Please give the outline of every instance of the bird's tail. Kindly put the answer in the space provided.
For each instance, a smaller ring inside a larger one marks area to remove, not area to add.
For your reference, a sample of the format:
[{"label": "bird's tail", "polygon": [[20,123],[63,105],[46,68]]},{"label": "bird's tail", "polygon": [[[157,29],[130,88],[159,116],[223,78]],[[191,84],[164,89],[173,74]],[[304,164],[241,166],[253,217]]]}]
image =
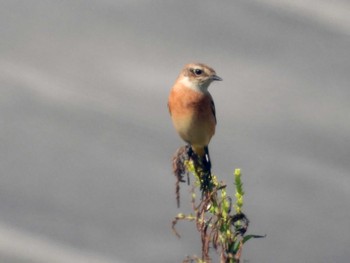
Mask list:
[{"label": "bird's tail", "polygon": [[180,182],[186,182],[184,176],[187,175],[187,182],[189,185],[189,176],[187,168],[185,164],[185,160],[193,160],[196,171],[199,177],[198,178],[200,182],[200,187],[203,195],[207,193],[212,189],[213,185],[211,171],[211,163],[210,158],[209,151],[207,146],[203,147],[199,147],[188,145],[179,148],[176,152],[173,158],[173,172],[177,179],[176,184],[176,197],[178,208],[180,205]]},{"label": "bird's tail", "polygon": [[198,146],[192,145],[192,148],[195,153],[200,157],[203,167],[203,170],[208,173],[211,173],[211,163],[208,146]]},{"label": "bird's tail", "polygon": [[211,160],[210,158],[208,146],[202,146],[200,147],[196,146],[192,146],[193,152],[197,155],[192,157],[200,171],[200,179],[201,189],[203,193],[207,192],[211,190],[213,186],[211,170]]}]

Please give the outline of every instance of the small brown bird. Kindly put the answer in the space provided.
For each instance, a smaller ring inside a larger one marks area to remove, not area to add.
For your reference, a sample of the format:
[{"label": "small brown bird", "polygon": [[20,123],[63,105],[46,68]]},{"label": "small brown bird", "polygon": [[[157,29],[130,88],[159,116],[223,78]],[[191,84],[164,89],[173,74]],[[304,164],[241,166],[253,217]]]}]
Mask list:
[{"label": "small brown bird", "polygon": [[210,141],[215,132],[216,123],[215,106],[211,95],[207,90],[212,81],[221,81],[222,79],[216,75],[216,72],[210,67],[204,64],[198,63],[192,63],[185,65],[171,90],[168,102],[169,111],[171,115],[173,123],[177,132],[184,141],[191,145],[193,151],[201,157],[205,157],[210,170],[210,161],[208,147]]}]

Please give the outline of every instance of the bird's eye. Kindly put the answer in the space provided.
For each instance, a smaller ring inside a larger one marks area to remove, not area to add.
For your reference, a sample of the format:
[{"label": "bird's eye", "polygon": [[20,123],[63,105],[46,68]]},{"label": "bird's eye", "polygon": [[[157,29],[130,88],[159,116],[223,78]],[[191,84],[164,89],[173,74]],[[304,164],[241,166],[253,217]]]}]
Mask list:
[{"label": "bird's eye", "polygon": [[194,72],[196,75],[200,75],[204,72],[200,69],[195,69]]}]

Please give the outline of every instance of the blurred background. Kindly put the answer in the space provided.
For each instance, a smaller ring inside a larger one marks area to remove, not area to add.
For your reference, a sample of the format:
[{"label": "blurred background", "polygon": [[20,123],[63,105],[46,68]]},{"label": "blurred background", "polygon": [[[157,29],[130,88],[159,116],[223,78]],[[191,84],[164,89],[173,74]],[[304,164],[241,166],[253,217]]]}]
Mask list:
[{"label": "blurred background", "polygon": [[211,65],[225,81],[211,85],[210,90],[215,101],[218,121],[217,132],[210,145],[214,173],[227,183],[233,194],[233,170],[241,167],[246,195],[243,209],[251,221],[249,233],[268,234],[266,238],[248,242],[244,249],[243,259],[247,262],[348,262],[350,255],[350,102],[350,2],[345,0],[275,0],[197,1],[115,0],[37,1],[1,0],[0,8],[0,262],[28,262],[114,262],[127,263],[182,262],[186,255],[201,254],[199,238],[191,223],[179,223],[178,230],[183,237],[179,240],[171,231],[171,221],[178,212],[188,212],[189,187],[183,184],[181,190],[182,208],[176,209],[174,178],[171,167],[172,154],[183,144],[172,127],[166,104],[169,91],[184,64],[197,61]]}]

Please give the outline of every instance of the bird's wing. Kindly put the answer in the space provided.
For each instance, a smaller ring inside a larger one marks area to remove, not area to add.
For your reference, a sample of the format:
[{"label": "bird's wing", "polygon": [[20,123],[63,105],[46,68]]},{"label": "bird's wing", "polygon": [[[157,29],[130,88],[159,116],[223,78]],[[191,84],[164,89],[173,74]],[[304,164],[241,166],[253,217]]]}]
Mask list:
[{"label": "bird's wing", "polygon": [[215,105],[213,99],[211,99],[211,109],[215,119],[215,123],[217,123],[216,114]]}]

